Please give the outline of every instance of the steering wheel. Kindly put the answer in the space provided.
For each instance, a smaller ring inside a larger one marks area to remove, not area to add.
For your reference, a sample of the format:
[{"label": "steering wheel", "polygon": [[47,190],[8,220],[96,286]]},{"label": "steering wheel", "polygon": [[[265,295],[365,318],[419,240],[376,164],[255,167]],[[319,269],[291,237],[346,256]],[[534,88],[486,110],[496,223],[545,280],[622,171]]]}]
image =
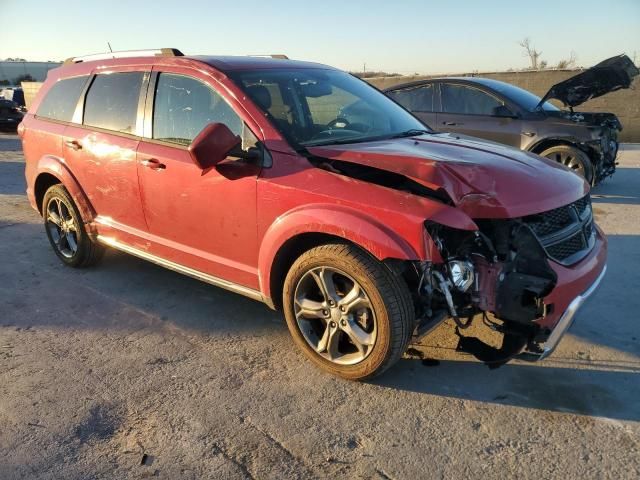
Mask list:
[{"label": "steering wheel", "polygon": [[327,128],[331,130],[336,128],[341,129],[349,129],[349,128],[351,124],[350,123],[346,118],[342,117],[337,117],[337,118],[331,121],[327,124]]}]

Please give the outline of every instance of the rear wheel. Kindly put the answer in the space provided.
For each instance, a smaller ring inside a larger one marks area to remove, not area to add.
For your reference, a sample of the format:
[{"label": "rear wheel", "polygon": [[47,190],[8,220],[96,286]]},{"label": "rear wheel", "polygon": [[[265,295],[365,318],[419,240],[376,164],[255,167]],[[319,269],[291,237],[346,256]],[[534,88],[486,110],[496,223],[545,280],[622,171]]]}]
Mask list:
[{"label": "rear wheel", "polygon": [[286,277],[283,294],[283,302],[287,324],[295,342],[312,361],[326,371],[348,379],[359,380],[374,376],[382,372],[398,360],[407,348],[414,322],[414,310],[410,294],[404,280],[394,275],[381,263],[356,247],[348,244],[328,244],[309,250],[296,260]]},{"label": "rear wheel", "polygon": [[558,145],[545,150],[539,154],[542,156],[548,158],[564,165],[571,169],[585,178],[588,183],[592,185],[593,177],[593,165],[590,159],[586,153],[579,149],[568,145]]},{"label": "rear wheel", "polygon": [[73,267],[85,267],[95,264],[103,257],[104,247],[92,241],[85,229],[80,215],[70,195],[62,185],[54,185],[48,189],[44,196],[43,203],[43,217],[47,236],[56,254],[64,264]]}]

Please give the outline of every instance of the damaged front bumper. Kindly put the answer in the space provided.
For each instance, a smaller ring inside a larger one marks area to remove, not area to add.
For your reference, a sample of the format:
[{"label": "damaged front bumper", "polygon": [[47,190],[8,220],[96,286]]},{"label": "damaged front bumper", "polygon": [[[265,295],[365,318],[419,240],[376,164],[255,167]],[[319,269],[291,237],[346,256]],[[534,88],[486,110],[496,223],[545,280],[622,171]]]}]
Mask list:
[{"label": "damaged front bumper", "polygon": [[541,346],[540,351],[526,351],[521,354],[520,358],[530,361],[537,361],[546,358],[552,354],[564,335],[572,325],[576,314],[580,308],[592,295],[596,291],[605,275],[607,269],[606,264],[597,278],[586,291],[576,297],[569,305],[545,342]]}]

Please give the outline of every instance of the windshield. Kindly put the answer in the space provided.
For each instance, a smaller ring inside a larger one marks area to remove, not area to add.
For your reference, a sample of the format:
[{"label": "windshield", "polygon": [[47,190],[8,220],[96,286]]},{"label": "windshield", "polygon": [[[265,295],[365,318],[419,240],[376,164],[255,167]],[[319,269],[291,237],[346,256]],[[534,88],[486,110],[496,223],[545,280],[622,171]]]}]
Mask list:
[{"label": "windshield", "polygon": [[289,70],[277,70],[243,71],[232,73],[232,78],[266,114],[276,128],[295,146],[308,146],[358,142],[400,136],[417,135],[429,131],[426,126],[383,94],[362,81],[347,73],[335,70],[307,69]]},{"label": "windshield", "polygon": [[[485,82],[489,86],[526,110],[532,112],[537,111],[535,110],[541,99],[542,98],[526,90],[513,85],[498,81]],[[542,106],[543,111],[561,111],[559,109],[549,102],[545,102]]]}]

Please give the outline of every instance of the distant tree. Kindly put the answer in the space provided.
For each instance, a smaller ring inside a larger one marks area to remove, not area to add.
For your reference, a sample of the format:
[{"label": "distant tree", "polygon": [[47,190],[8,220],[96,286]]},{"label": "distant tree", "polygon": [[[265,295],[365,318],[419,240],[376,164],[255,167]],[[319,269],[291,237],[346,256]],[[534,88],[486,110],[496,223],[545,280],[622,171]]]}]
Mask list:
[{"label": "distant tree", "polygon": [[29,74],[24,74],[19,76],[14,79],[14,85],[20,85],[21,82],[32,82],[37,80]]},{"label": "distant tree", "polygon": [[577,57],[575,52],[573,50],[570,54],[569,58],[560,60],[557,65],[556,68],[561,69],[567,69],[575,67],[577,61]]},{"label": "distant tree", "polygon": [[0,86],[9,86],[10,84],[10,82],[9,81],[5,79],[6,80],[0,80]]},{"label": "distant tree", "polygon": [[6,58],[5,61],[12,62],[25,62],[27,61],[23,58],[14,58],[8,57],[10,58]]},{"label": "distant tree", "polygon": [[530,64],[529,69],[534,70],[540,69],[541,58],[542,52],[537,51],[531,44],[530,39],[526,36],[523,40],[518,43],[524,50],[523,55],[529,58]]}]

